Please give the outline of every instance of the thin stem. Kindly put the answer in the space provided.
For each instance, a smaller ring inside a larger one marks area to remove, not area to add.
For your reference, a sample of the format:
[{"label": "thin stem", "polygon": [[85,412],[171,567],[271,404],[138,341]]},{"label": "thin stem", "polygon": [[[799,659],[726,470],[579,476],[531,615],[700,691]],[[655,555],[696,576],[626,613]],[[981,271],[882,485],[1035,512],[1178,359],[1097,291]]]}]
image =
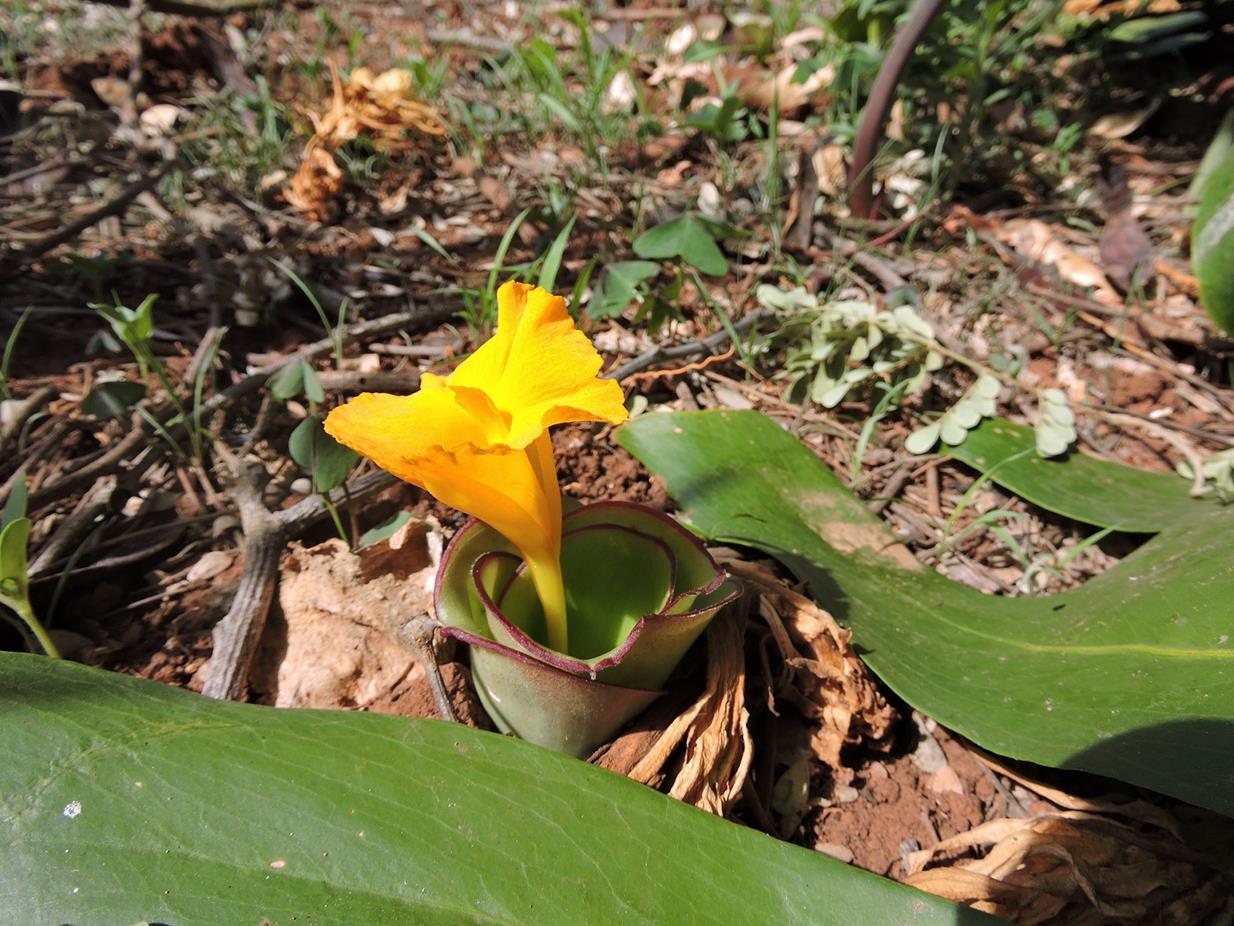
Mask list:
[{"label": "thin stem", "polygon": [[338,509],[330,499],[327,493],[319,493],[324,505],[330,516],[340,539],[350,546],[350,542],[344,529],[339,514]]},{"label": "thin stem", "polygon": [[35,615],[28,602],[23,600],[9,600],[7,603],[19,616],[33,634],[44,651],[49,657],[57,659],[61,658],[60,653],[49,635]]}]

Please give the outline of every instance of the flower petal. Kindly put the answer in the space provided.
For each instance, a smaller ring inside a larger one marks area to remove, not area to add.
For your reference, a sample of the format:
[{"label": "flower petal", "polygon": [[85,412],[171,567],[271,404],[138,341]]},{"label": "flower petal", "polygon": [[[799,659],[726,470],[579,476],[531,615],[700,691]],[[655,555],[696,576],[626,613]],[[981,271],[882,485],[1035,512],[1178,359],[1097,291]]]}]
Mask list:
[{"label": "flower petal", "polygon": [[448,385],[481,389],[490,396],[497,410],[510,418],[507,443],[516,447],[526,446],[551,425],[577,421],[603,420],[616,425],[627,418],[622,392],[616,381],[596,379],[603,361],[587,337],[575,327],[564,300],[542,289],[511,281],[498,290],[499,316],[495,334],[449,376]]},{"label": "flower petal", "polygon": [[487,523],[513,543],[526,558],[558,557],[560,540],[560,497],[554,480],[550,487],[543,476],[539,450],[535,466],[528,451],[490,443],[493,421],[485,418],[483,403],[461,400],[458,394],[437,377],[426,378],[421,391],[410,396],[365,393],[329,413],[324,428],[341,443],[372,459],[379,467],[430,492],[441,501]]}]

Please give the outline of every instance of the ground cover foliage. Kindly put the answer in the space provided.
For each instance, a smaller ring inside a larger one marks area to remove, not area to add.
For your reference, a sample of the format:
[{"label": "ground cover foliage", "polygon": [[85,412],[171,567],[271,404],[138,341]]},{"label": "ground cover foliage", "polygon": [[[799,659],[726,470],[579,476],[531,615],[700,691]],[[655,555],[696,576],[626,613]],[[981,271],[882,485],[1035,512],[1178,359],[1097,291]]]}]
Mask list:
[{"label": "ground cover foliage", "polygon": [[[146,3],[125,7],[25,0],[0,10],[0,565],[3,797],[5,921],[335,920],[670,921],[683,903],[701,919],[824,922],[1218,923],[1234,915],[1231,732],[1229,503],[1234,496],[1234,343],[1230,339],[1233,28],[1228,4],[1093,0],[938,3],[896,86],[864,167],[861,116],[896,37],[928,4],[897,1],[730,5]],[[466,652],[433,632],[430,583],[460,516],[338,446],[321,427],[327,411],[359,391],[414,392],[423,373],[447,373],[493,331],[499,285],[512,277],[561,292],[624,390],[633,421],[619,429],[571,424],[553,434],[563,492],[582,501],[628,500],[678,514],[745,590],[714,621],[648,711],[582,763],[497,737],[471,686]],[[859,177],[874,179],[869,209],[848,200]]]}]

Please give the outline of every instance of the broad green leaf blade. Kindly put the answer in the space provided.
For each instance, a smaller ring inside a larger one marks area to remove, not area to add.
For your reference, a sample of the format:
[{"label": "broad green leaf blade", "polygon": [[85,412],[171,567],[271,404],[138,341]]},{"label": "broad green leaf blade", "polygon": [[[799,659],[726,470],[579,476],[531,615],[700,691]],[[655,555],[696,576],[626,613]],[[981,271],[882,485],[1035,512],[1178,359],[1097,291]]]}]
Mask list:
[{"label": "broad green leaf blade", "polygon": [[1229,150],[1213,168],[1200,193],[1201,201],[1193,228],[1192,255],[1202,303],[1216,325],[1229,334],[1234,334],[1234,150]]},{"label": "broad green leaf blade", "polygon": [[1188,199],[1195,201],[1201,199],[1206,182],[1234,149],[1234,108],[1226,113],[1206,151],[1188,189]]},{"label": "broad green leaf blade", "polygon": [[[1234,814],[1234,778],[1230,773],[1230,745],[1234,740],[1234,561],[1229,554],[1234,508],[1199,507],[1187,523],[1153,539],[1110,571],[1063,595],[1011,599],[983,595],[921,566],[807,449],[757,411],[647,415],[621,429],[620,442],[663,478],[695,528],[708,537],[753,546],[775,555],[809,583],[811,594],[852,629],[854,644],[874,671],[907,702],[991,751],[1045,765],[1085,770],[1144,786],[1226,814]],[[1059,468],[1056,484],[1067,482],[1070,462]]]},{"label": "broad green leaf blade", "polygon": [[611,264],[606,267],[588,305],[587,313],[591,318],[596,319],[618,315],[635,299],[639,285],[657,274],[660,268],[660,264],[650,261],[629,261]]},{"label": "broad green leaf blade", "polygon": [[411,512],[406,510],[400,510],[389,520],[364,532],[360,537],[357,543],[357,549],[364,549],[389,539],[395,535],[401,528],[412,520],[413,516]]},{"label": "broad green leaf blade", "polygon": [[668,922],[939,926],[997,921],[681,805],[619,776],[511,739],[442,723],[360,713],[292,711],[209,701],[177,689],[37,657],[0,653],[0,739],[6,747],[0,782],[0,924],[40,923],[302,924],[547,924]]},{"label": "broad green leaf blade", "polygon": [[298,396],[304,391],[304,372],[307,364],[301,360],[286,365],[273,374],[268,381],[268,386],[272,397],[277,401],[285,401]]},{"label": "broad green leaf blade", "polygon": [[1190,483],[1176,474],[1149,472],[1073,452],[1065,459],[1042,459],[1036,452],[1033,428],[999,419],[982,423],[961,445],[947,448],[947,453],[990,477],[995,482],[1040,507],[1074,520],[1133,533],[1155,533],[1171,527],[1184,525],[1214,509],[1214,501],[1190,498]]}]

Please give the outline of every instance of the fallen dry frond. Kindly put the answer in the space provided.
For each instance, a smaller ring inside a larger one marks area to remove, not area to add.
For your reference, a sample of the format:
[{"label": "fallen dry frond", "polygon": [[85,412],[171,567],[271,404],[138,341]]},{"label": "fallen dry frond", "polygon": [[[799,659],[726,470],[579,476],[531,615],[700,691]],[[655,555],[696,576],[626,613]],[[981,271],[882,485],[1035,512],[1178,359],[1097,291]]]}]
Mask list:
[{"label": "fallen dry frond", "polygon": [[395,68],[374,76],[368,68],[361,67],[351,73],[344,83],[336,70],[332,70],[333,93],[328,110],[321,114],[307,113],[314,126],[314,137],[309,143],[310,148],[320,146],[333,150],[361,135],[369,136],[379,150],[398,151],[409,150],[417,145],[419,139],[408,134],[443,136],[446,128],[441,117],[432,107],[415,99],[412,90],[412,76],[407,70]]},{"label": "fallen dry frond", "polygon": [[850,646],[850,633],[812,600],[792,590],[763,566],[731,559],[724,566],[760,593],[759,614],[767,624],[783,659],[787,676],[777,692],[814,724],[809,740],[813,755],[834,769],[841,767],[841,752],[846,746],[860,744],[875,748],[889,740],[896,713],[881,694],[873,678]]},{"label": "fallen dry frond", "polygon": [[323,113],[305,112],[314,126],[314,135],[306,145],[304,159],[291,182],[291,189],[285,194],[288,203],[311,219],[320,221],[328,217],[334,200],[342,188],[342,172],[335,161],[333,151],[360,136],[368,137],[379,151],[401,152],[416,148],[424,136],[441,137],[446,131],[442,118],[434,108],[414,98],[411,73],[403,69],[391,69],[377,75],[362,67],[351,73],[345,83],[332,67],[332,94],[328,108]]},{"label": "fallen dry frond", "polygon": [[628,773],[629,777],[647,784],[661,780],[675,752],[683,746],[684,755],[681,765],[673,774],[673,782],[667,791],[672,797],[721,816],[741,793],[753,754],[753,746],[748,727],[748,712],[745,707],[744,616],[735,608],[728,608],[713,621],[707,632],[707,678],[704,692],[690,707],[668,726],[664,733]]},{"label": "fallen dry frond", "polygon": [[[1058,811],[1027,819],[997,818],[909,856],[906,883],[1026,926],[1049,923],[1100,926],[1147,923],[1186,924],[1212,921],[1208,917],[1234,912],[1231,900],[1234,880],[1223,855],[1205,855],[1189,847],[1174,832],[1140,828],[1102,815],[1081,811]],[[965,858],[982,852],[980,859]]]},{"label": "fallen dry frond", "polygon": [[306,152],[300,167],[292,178],[290,189],[283,194],[288,203],[311,220],[324,221],[330,216],[335,199],[343,186],[343,174],[329,151],[320,147],[310,147]]}]

